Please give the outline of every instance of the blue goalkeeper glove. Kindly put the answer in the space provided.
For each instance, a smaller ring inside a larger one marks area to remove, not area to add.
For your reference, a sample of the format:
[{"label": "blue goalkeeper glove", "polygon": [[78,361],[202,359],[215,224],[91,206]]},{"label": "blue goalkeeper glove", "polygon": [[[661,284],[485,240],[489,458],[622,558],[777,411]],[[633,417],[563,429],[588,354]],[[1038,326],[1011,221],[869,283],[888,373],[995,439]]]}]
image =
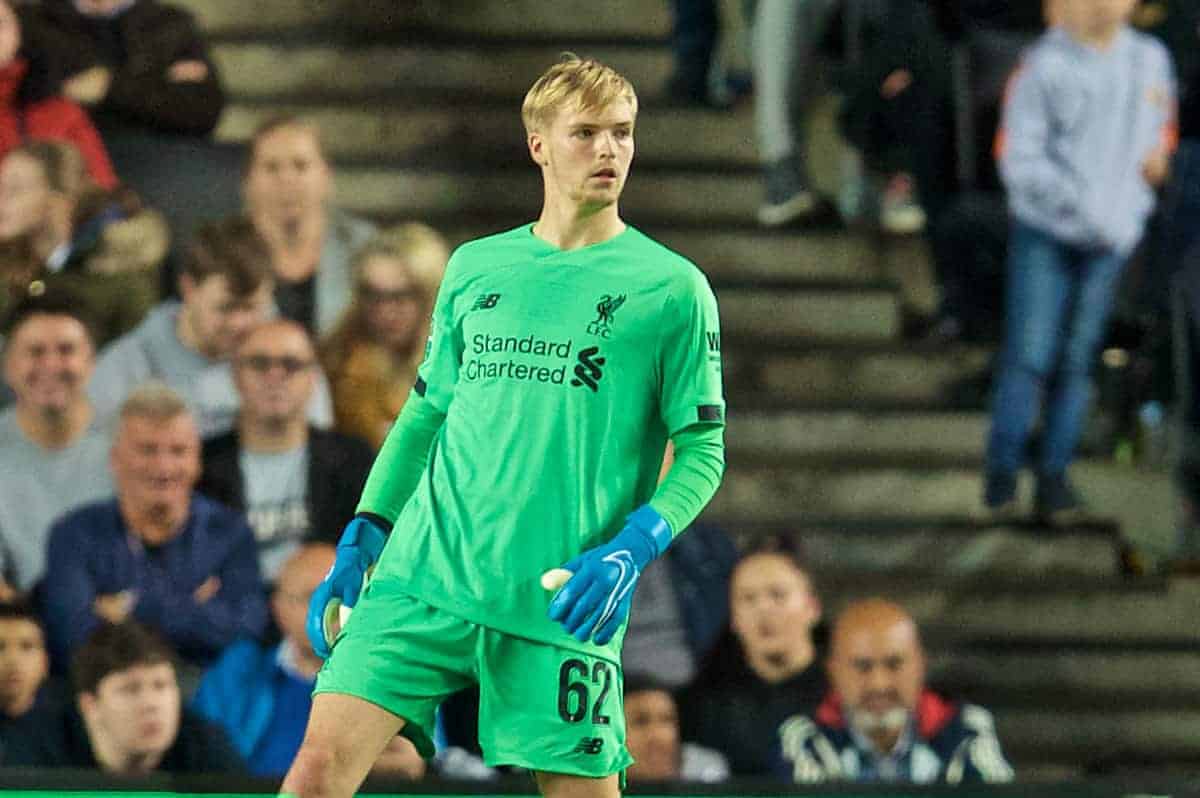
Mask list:
[{"label": "blue goalkeeper glove", "polygon": [[635,586],[642,570],[666,550],[672,539],[670,527],[658,512],[647,503],[629,515],[622,530],[609,542],[584,552],[564,565],[573,575],[556,593],[549,606],[548,615],[579,641],[586,642],[590,637],[598,645],[607,644],[628,616]]},{"label": "blue goalkeeper glove", "polygon": [[335,563],[320,585],[313,592],[309,605],[306,621],[307,634],[314,651],[319,657],[328,658],[334,635],[327,634],[327,620],[337,617],[341,606],[352,607],[356,604],[369,571],[378,560],[388,536],[381,523],[383,519],[365,513],[358,515],[347,525],[337,546]]}]

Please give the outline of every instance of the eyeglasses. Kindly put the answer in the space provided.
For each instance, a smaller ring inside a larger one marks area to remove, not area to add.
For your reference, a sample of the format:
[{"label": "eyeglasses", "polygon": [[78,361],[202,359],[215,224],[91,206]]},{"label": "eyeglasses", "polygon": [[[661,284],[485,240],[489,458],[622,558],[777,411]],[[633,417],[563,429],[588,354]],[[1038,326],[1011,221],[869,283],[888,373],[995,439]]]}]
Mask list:
[{"label": "eyeglasses", "polygon": [[259,373],[266,373],[275,367],[281,368],[287,376],[292,376],[313,366],[313,361],[291,356],[272,357],[267,355],[251,355],[238,359],[238,365]]},{"label": "eyeglasses", "polygon": [[381,290],[367,284],[358,284],[358,292],[365,303],[376,304],[395,303],[417,301],[420,297],[420,292],[411,288],[392,290]]}]

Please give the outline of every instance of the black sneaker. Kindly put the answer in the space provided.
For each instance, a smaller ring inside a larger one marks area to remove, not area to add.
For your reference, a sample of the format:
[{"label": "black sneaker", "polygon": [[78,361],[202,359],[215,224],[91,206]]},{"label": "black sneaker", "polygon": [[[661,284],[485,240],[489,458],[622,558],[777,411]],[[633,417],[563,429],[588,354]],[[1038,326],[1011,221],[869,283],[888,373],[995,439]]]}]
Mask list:
[{"label": "black sneaker", "polygon": [[805,185],[799,164],[793,155],[766,166],[765,171],[766,202],[758,209],[757,220],[763,227],[780,227],[812,213],[818,208],[817,196]]},{"label": "black sneaker", "polygon": [[1088,517],[1083,502],[1065,474],[1039,476],[1037,483],[1035,506],[1037,517],[1043,522],[1053,526],[1063,526],[1080,523]]},{"label": "black sneaker", "polygon": [[984,494],[984,504],[990,521],[1014,516],[1017,511],[1017,477],[1015,473],[1001,472],[990,472],[985,475]]}]

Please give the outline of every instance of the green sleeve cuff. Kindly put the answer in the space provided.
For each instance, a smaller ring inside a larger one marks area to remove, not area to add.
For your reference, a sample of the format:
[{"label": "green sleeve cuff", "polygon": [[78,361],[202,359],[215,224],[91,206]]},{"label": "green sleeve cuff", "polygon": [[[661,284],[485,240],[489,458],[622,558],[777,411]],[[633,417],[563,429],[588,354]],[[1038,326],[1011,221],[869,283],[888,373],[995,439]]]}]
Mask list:
[{"label": "green sleeve cuff", "polygon": [[418,484],[428,462],[431,446],[446,416],[415,392],[411,392],[400,414],[388,434],[370,472],[355,512],[375,514],[394,524]]},{"label": "green sleeve cuff", "polygon": [[665,519],[676,536],[689,526],[706,506],[718,489],[724,470],[723,426],[716,424],[697,424],[681,430],[672,437],[675,448],[674,463],[648,503]]}]

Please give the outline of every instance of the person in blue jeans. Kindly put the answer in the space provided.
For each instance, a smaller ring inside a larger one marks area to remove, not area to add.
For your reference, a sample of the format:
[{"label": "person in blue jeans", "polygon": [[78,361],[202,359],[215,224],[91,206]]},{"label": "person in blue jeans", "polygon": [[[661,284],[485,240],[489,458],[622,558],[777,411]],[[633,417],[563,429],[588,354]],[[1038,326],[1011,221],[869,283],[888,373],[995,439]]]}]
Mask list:
[{"label": "person in blue jeans", "polygon": [[984,502],[992,511],[1007,512],[1015,508],[1017,475],[1024,462],[1029,434],[1041,411],[1043,443],[1037,464],[1036,513],[1054,525],[1077,520],[1084,509],[1067,473],[1090,404],[1090,368],[1106,326],[1120,272],[1140,238],[1155,201],[1154,189],[1166,179],[1174,139],[1175,95],[1171,57],[1158,41],[1131,29],[1127,22],[1137,0],[1058,0],[1055,23],[1027,53],[1010,83],[996,150],[1007,193],[1011,223],[1004,345],[999,363],[987,449]]}]

